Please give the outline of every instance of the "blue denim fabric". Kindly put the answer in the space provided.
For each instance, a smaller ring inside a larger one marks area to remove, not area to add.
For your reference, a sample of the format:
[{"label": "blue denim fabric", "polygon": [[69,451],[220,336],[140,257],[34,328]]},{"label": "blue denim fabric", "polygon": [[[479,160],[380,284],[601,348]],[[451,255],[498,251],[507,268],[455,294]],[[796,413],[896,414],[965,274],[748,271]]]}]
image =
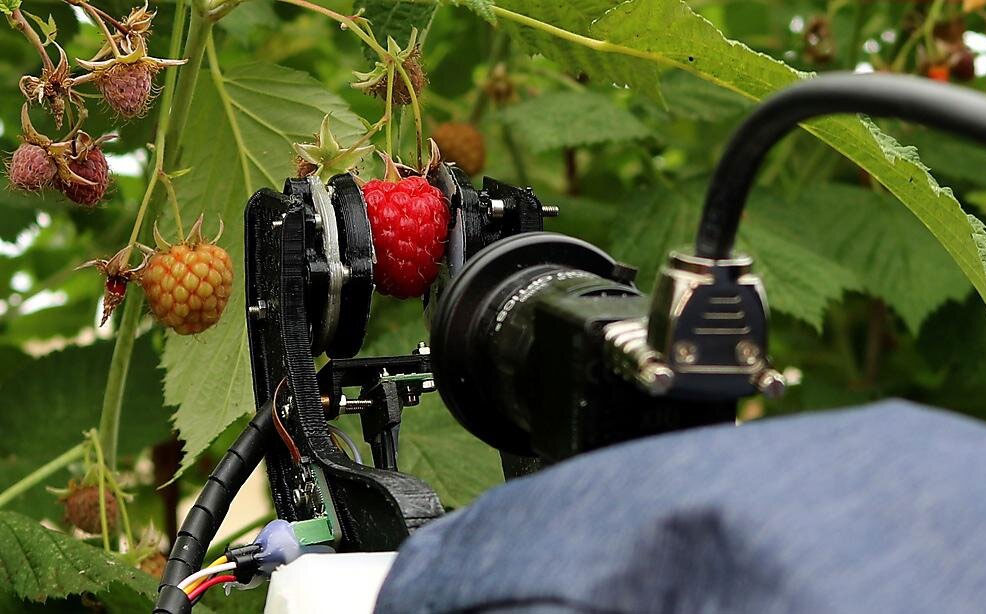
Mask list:
[{"label": "blue denim fabric", "polygon": [[839,613],[986,612],[986,424],[896,400],[860,408],[697,430],[646,439],[586,455],[491,491],[472,504],[420,530],[403,546],[379,596],[376,612],[517,612],[555,614],[574,612],[755,613]]}]

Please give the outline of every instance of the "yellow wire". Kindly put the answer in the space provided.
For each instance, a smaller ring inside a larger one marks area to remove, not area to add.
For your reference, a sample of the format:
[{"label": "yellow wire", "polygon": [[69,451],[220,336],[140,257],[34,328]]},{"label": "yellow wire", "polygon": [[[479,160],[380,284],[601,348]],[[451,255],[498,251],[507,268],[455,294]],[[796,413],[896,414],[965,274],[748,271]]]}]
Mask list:
[{"label": "yellow wire", "polygon": [[[204,576],[187,586],[184,590],[186,594],[190,594],[194,589],[209,578],[209,576]],[[218,558],[210,564],[203,569],[205,569],[217,566],[222,564],[227,561],[227,557],[225,555]]]}]

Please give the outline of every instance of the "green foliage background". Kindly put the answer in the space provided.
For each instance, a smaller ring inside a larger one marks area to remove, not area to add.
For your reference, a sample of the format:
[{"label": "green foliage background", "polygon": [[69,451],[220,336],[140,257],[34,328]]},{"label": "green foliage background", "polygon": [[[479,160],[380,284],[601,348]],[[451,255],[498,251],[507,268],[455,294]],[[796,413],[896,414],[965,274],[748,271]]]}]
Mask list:
[{"label": "green foliage background", "polygon": [[[560,205],[564,214],[548,227],[592,241],[641,269],[640,284],[649,290],[665,253],[692,241],[708,176],[727,137],[756,100],[812,71],[845,70],[895,57],[923,3],[828,0],[573,0],[469,0],[441,5],[403,0],[326,0],[324,4],[347,15],[363,7],[378,37],[406,41],[412,26],[420,28],[430,85],[423,97],[426,131],[446,120],[474,120],[487,139],[487,175],[535,188],[545,202]],[[986,149],[912,126],[844,117],[816,122],[784,141],[770,158],[741,230],[740,247],[756,256],[774,314],[772,340],[775,363],[801,371],[800,381],[782,401],[752,400],[742,408],[745,418],[812,410],[899,396],[986,418],[986,312],[979,294],[986,294],[979,218],[986,203]],[[329,111],[344,145],[382,114],[382,104],[350,88],[352,71],[372,66],[361,44],[322,16],[270,0],[246,0],[216,24],[216,63],[204,63],[177,166],[191,171],[175,182],[186,220],[205,210],[208,229],[220,215],[228,226],[222,242],[239,266],[234,297],[219,327],[195,338],[173,337],[144,322],[130,366],[121,427],[120,469],[133,486],[135,525],[165,527],[172,511],[138,467],[177,430],[185,453],[177,486],[184,495],[194,493],[208,473],[197,460],[215,458],[252,409],[242,298],[242,209],[249,194],[263,186],[278,187],[294,166],[291,142],[307,141]],[[147,181],[142,174],[118,177],[106,207],[82,212],[56,196],[25,196],[0,187],[0,384],[6,403],[0,414],[0,491],[80,440],[82,431],[98,425],[114,330],[94,328],[101,285],[96,274],[72,271],[82,261],[111,254],[125,243]],[[132,611],[153,595],[153,581],[139,572],[112,566],[98,548],[36,524],[65,528],[54,496],[37,487],[0,512],[0,611],[28,611],[40,601],[75,612],[82,594],[93,595],[111,611]],[[431,482],[448,507],[459,507],[503,479],[496,454],[461,430],[434,395],[405,414],[401,467]],[[38,72],[38,58],[15,32],[0,27],[0,150],[17,147],[20,75]],[[376,297],[366,355],[404,354],[427,336],[420,304]],[[82,57],[99,43],[97,31],[55,0],[27,0],[21,8],[56,20],[70,57]],[[147,161],[157,111],[123,126],[109,151]],[[836,55],[824,65],[807,59],[801,23],[823,16],[831,26]],[[505,68],[516,94],[503,104],[489,101],[483,88],[497,65]],[[161,1],[151,52],[164,56],[175,5]],[[565,39],[506,19],[500,9],[515,11],[582,37]],[[400,151],[410,160],[414,124],[408,112],[400,116]],[[88,125],[94,135],[112,129],[111,117],[98,111]],[[47,479],[46,486],[63,486],[78,468],[73,466]],[[970,31],[985,32],[986,24],[976,13],[963,16]],[[125,14],[128,4],[115,0],[97,3],[112,14]],[[169,212],[158,215],[166,234],[175,228]],[[918,70],[917,56],[906,56],[905,70]],[[79,578],[65,571],[74,567],[92,569]],[[380,170],[371,162],[360,172],[369,177]],[[591,50],[585,39],[606,43]],[[343,424],[358,436],[355,420]]]}]

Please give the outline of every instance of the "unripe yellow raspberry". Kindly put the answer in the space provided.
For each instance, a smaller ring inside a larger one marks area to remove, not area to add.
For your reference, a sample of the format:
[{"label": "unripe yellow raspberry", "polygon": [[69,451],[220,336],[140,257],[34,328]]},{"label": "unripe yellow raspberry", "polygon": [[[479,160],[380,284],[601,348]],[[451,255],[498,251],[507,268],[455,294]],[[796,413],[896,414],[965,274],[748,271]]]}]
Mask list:
[{"label": "unripe yellow raspberry", "polygon": [[186,242],[167,247],[159,248],[150,258],[141,276],[140,282],[152,311],[158,320],[181,335],[196,334],[209,328],[218,322],[231,294],[233,278],[232,262],[226,250],[210,242]]}]

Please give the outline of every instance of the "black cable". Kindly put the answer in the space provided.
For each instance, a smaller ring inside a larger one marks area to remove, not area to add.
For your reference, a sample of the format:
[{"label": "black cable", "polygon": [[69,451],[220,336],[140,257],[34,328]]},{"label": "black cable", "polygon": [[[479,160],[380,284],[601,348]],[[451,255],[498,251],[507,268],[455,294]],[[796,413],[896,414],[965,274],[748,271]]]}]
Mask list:
[{"label": "black cable", "polygon": [[178,583],[201,568],[206,553],[236,494],[264,456],[269,441],[274,430],[270,403],[267,403],[257,414],[215,468],[183,522],[175,541],[159,587],[158,599],[155,605],[154,614],[189,614],[192,605],[185,592],[177,587]]},{"label": "black cable", "polygon": [[769,150],[801,122],[825,115],[860,113],[876,117],[893,117],[926,125],[986,143],[986,97],[969,89],[951,86],[916,77],[880,74],[863,75],[833,74],[804,81],[768,99],[736,131],[719,163],[709,186],[696,245],[696,254],[701,257],[716,259],[727,258],[732,250],[740,218],[757,174]]}]

